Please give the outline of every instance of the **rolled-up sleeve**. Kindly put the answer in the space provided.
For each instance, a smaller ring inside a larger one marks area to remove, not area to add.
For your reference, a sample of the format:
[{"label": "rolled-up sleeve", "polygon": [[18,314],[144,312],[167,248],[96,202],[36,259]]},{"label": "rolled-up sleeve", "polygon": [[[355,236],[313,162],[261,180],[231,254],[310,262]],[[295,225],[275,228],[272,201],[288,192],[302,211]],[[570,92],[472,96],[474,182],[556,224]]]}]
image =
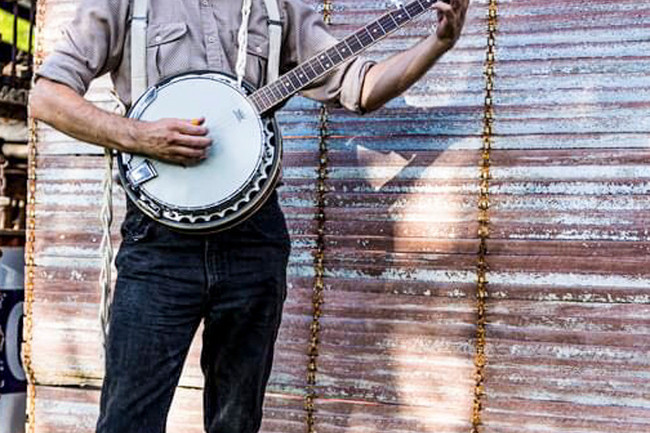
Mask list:
[{"label": "rolled-up sleeve", "polygon": [[[282,72],[286,72],[320,52],[336,44],[338,40],[328,32],[327,27],[319,14],[301,0],[283,0],[286,17],[286,27],[282,55]],[[323,78],[317,81],[301,92],[306,97],[328,104],[339,105],[353,112],[362,113],[361,100],[361,93],[364,80],[367,70],[376,63],[361,56],[345,63]]]},{"label": "rolled-up sleeve", "polygon": [[126,22],[128,16],[129,0],[82,0],[76,12],[74,19],[64,28],[62,38],[56,45],[53,51],[44,61],[42,65],[36,73],[37,77],[43,77],[67,85],[80,94],[85,94],[92,79],[116,69],[121,60],[125,37]]}]

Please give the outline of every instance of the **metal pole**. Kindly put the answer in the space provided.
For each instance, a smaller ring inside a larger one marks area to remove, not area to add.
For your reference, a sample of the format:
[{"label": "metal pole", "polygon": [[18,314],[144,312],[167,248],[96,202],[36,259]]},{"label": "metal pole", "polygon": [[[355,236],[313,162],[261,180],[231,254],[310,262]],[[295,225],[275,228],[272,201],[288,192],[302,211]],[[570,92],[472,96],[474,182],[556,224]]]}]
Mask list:
[{"label": "metal pole", "polygon": [[30,73],[28,74],[28,78],[31,78],[31,72],[33,69],[33,33],[35,16],[36,4],[36,0],[31,0],[30,11],[29,30],[28,53],[28,66]]},{"label": "metal pole", "polygon": [[16,73],[17,44],[17,34],[18,12],[18,1],[14,0],[13,11],[14,16],[13,27],[13,40],[11,56],[12,63],[11,74],[12,83],[15,83]]}]

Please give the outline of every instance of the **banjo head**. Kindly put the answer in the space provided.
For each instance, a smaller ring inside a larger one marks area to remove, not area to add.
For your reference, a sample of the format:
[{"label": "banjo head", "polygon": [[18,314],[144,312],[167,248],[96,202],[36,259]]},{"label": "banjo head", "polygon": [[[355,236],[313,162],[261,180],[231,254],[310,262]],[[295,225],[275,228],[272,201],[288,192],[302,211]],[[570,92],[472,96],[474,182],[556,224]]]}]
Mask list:
[{"label": "banjo head", "polygon": [[272,191],[278,176],[281,154],[281,141],[274,118],[261,118],[256,108],[238,88],[236,79],[228,75],[215,72],[191,72],[172,77],[148,89],[129,111],[128,117],[144,121],[154,121],[165,118],[182,118],[187,119],[203,117],[213,143],[208,158],[195,165],[185,167],[153,159],[143,155],[120,153],[118,159],[120,178],[127,194],[142,211],[161,223],[181,231],[196,232],[213,232],[228,228],[244,220],[260,207]]}]

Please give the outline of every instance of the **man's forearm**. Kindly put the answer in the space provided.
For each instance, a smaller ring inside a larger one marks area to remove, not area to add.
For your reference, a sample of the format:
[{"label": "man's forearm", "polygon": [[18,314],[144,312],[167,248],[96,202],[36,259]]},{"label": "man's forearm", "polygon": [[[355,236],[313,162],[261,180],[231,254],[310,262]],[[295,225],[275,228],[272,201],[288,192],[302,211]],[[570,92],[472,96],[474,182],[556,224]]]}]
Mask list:
[{"label": "man's forearm", "polygon": [[41,78],[34,87],[30,96],[30,115],[79,140],[122,151],[135,151],[136,141],[133,136],[134,121],[98,108],[65,85]]},{"label": "man's forearm", "polygon": [[371,111],[380,107],[390,100],[400,95],[424,75],[450,47],[450,46],[439,41],[435,34],[431,36],[409,49],[375,65],[368,70],[362,87],[361,106],[366,111]]},{"label": "man's forearm", "polygon": [[456,0],[444,1],[438,0],[432,7],[437,10],[437,25],[435,33],[408,50],[377,64],[368,70],[364,82],[361,93],[361,108],[368,111],[379,108],[391,99],[401,94],[426,73],[444,53],[453,47],[460,36],[464,23],[468,6],[470,0]]},{"label": "man's forearm", "polygon": [[208,157],[212,140],[208,136],[208,130],[203,125],[205,119],[176,119],[168,118],[150,122],[130,119],[99,109],[79,95],[67,86],[42,78],[37,81],[30,97],[30,115],[77,139],[124,152],[144,154],[159,160],[186,165],[195,164]]}]

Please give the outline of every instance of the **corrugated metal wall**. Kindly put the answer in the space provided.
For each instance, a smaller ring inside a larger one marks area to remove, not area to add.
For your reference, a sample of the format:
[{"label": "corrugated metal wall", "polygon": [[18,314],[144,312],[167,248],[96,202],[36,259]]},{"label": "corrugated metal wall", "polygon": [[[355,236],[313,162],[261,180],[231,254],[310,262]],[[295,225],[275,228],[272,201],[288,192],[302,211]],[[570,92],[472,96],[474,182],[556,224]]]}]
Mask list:
[{"label": "corrugated metal wall", "polygon": [[[648,223],[650,212],[650,1],[567,0],[562,2],[501,0],[497,42],[491,226],[487,350],[485,432],[562,432],[587,433],[650,432],[650,287]],[[316,426],[319,433],[366,432],[468,432],[473,392],[477,232],[480,153],[485,91],[483,73],[487,36],[487,0],[473,1],[463,39],[415,88],[380,111],[360,117],[337,111],[330,115],[330,160],[326,214],[326,274],[317,388]],[[102,367],[100,337],[97,319],[102,161],[99,148],[79,144],[42,124],[38,126],[36,207],[35,282],[33,313],[33,368],[36,379],[36,432],[93,432]],[[305,392],[315,241],[315,169],[318,164],[318,105],[297,97],[280,114],[286,141],[285,170],[281,196],[293,237],[289,293],[265,412],[264,433],[305,432],[303,401]],[[198,347],[194,347],[174,405],[169,431],[201,432]],[[390,1],[334,0],[333,31],[342,36],[379,15]],[[77,0],[42,0],[43,50],[49,53],[63,23],[70,19]],[[371,56],[381,58],[411,45],[429,30],[421,20],[371,51]],[[107,80],[97,80],[88,98],[109,108]],[[115,199],[119,223],[125,199],[118,190]]]}]

